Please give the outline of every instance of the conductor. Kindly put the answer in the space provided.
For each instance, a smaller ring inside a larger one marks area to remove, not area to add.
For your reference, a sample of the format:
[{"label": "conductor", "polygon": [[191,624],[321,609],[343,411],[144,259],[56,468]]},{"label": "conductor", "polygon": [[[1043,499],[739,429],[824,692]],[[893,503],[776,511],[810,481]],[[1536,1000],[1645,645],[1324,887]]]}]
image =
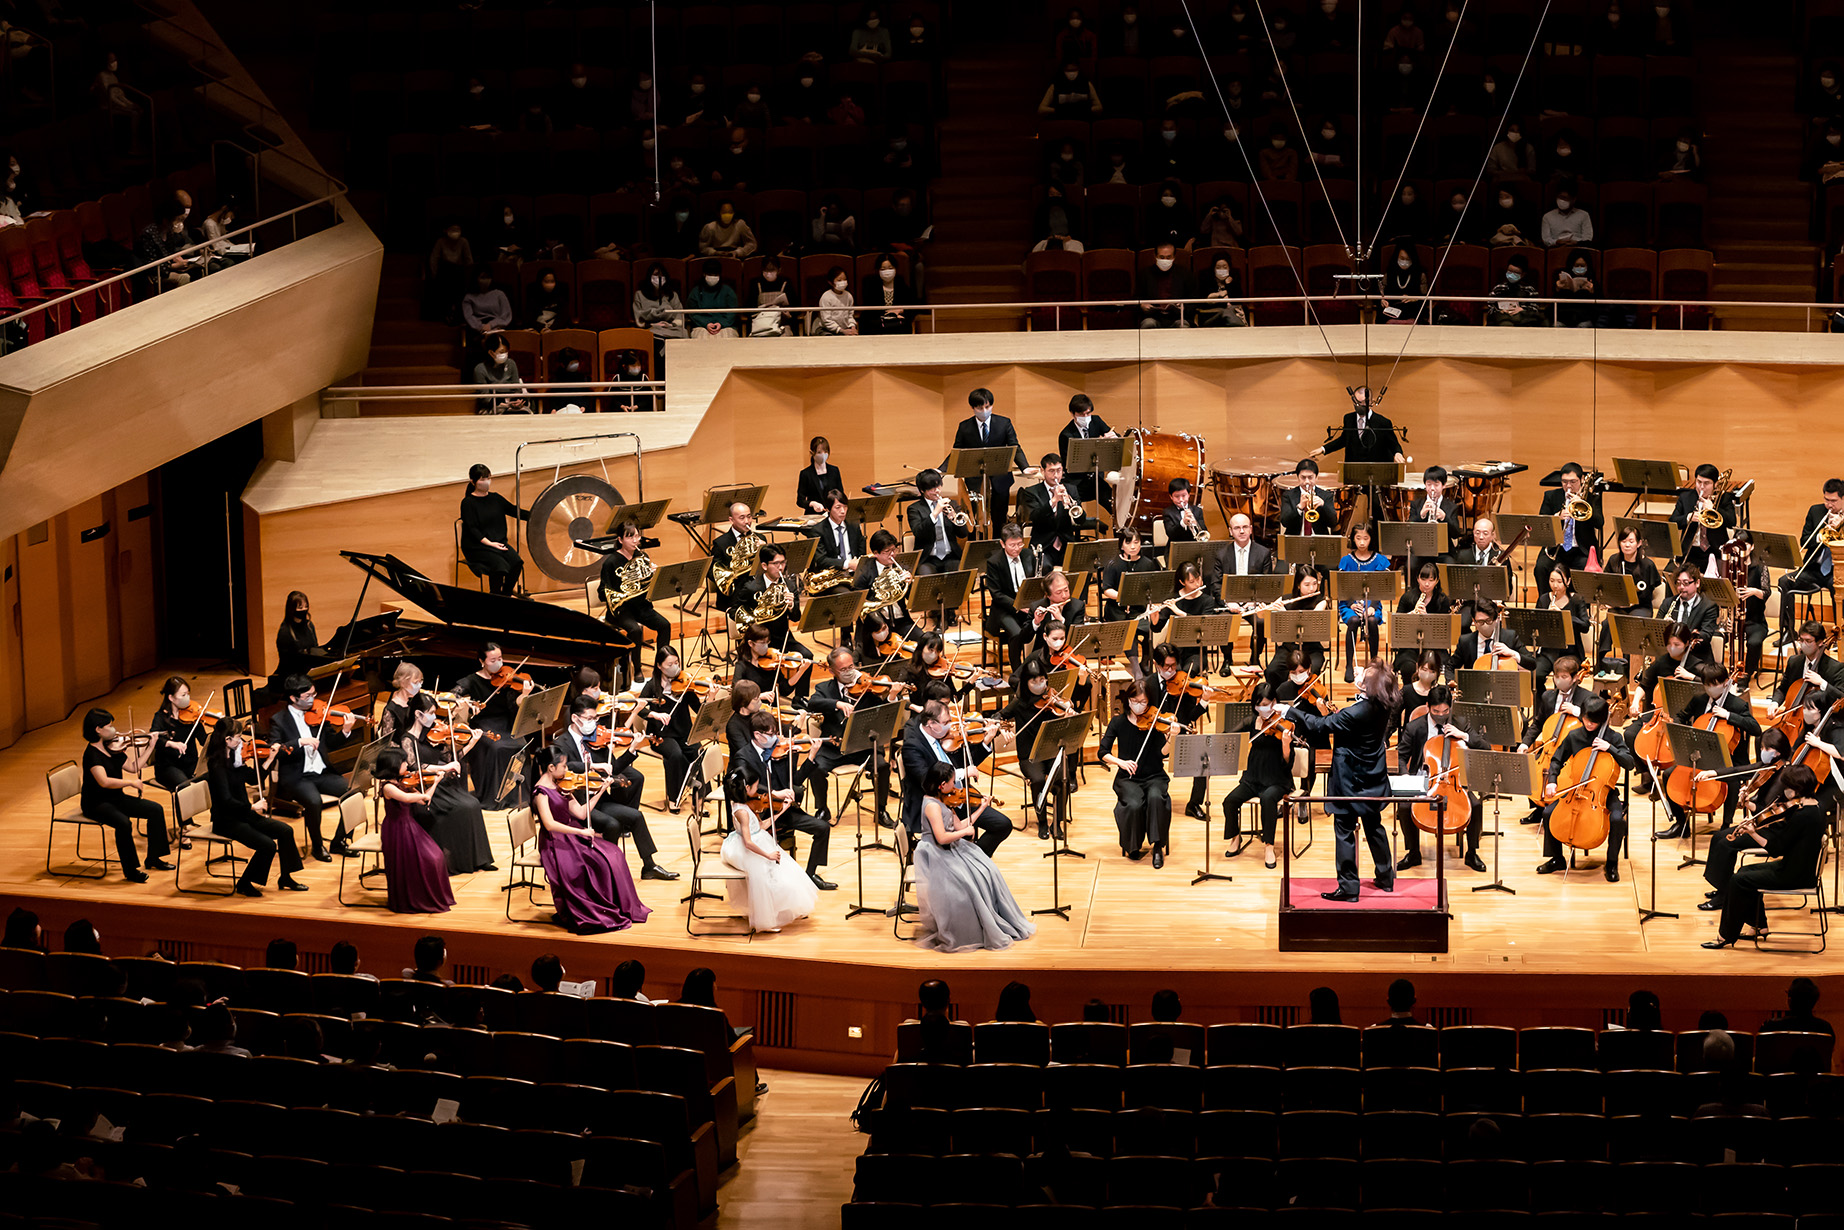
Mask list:
[{"label": "conductor", "polygon": [[1350,392],[1354,409],[1344,416],[1341,431],[1309,455],[1316,457],[1344,449],[1347,461],[1353,463],[1403,463],[1405,459],[1401,451],[1397,430],[1389,420],[1373,409],[1373,399],[1368,386],[1360,386]]},{"label": "conductor", "polygon": [[1356,902],[1359,896],[1355,830],[1361,822],[1374,864],[1374,885],[1383,892],[1393,892],[1394,873],[1388,836],[1382,818],[1383,806],[1390,794],[1385,757],[1391,718],[1402,697],[1389,664],[1373,659],[1366,664],[1358,684],[1358,699],[1325,717],[1303,707],[1282,705],[1282,711],[1294,722],[1297,735],[1317,743],[1322,736],[1332,735],[1333,758],[1327,785],[1332,796],[1342,799],[1327,806],[1334,820],[1338,888],[1322,895],[1327,901]]}]

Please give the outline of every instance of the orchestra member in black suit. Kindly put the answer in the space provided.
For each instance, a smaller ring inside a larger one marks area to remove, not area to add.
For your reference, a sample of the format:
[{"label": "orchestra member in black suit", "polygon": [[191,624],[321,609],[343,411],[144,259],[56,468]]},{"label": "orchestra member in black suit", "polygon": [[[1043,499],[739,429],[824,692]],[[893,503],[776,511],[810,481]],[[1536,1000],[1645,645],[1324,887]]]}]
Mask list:
[{"label": "orchestra member in black suit", "polygon": [[1720,632],[1721,608],[1701,594],[1702,573],[1687,561],[1678,565],[1672,576],[1673,592],[1659,613],[1660,618],[1683,624],[1699,639],[1690,650],[1690,657],[1696,661],[1718,660],[1717,650],[1722,647]]},{"label": "orchestra member in black suit", "polygon": [[921,556],[916,571],[924,574],[957,571],[963,541],[971,534],[971,518],[942,493],[943,474],[931,469],[918,474],[917,485],[921,498],[911,504],[907,511],[907,522]]},{"label": "orchestra member in black suit", "polygon": [[[1334,491],[1320,483],[1320,469],[1318,463],[1309,457],[1299,462],[1296,468],[1297,487],[1279,489],[1279,518],[1283,535],[1328,534],[1336,536],[1340,533],[1335,522]],[[1305,509],[1316,509],[1316,520],[1307,521]],[[1337,562],[1328,557],[1328,564]],[[1333,547],[1332,555],[1338,554]]]},{"label": "orchestra member in black suit", "polygon": [[1025,643],[1029,639],[1024,619],[1015,608],[1015,599],[1023,580],[1039,575],[1041,571],[1041,557],[1037,551],[1026,549],[1022,528],[1016,523],[1007,523],[1000,531],[1001,545],[985,561],[985,574],[989,605],[987,631],[1001,640],[1015,668],[1022,659]]},{"label": "orchestra member in black suit", "polygon": [[[989,753],[994,741],[964,745],[951,752],[941,745],[949,733],[950,715],[948,703],[936,697],[924,702],[923,712],[909,724],[902,741],[903,767],[903,791],[902,822],[913,836],[922,832],[923,784],[933,763],[940,762],[952,766],[957,784],[969,786],[977,785],[978,766]],[[1012,832],[1011,820],[989,807],[974,823],[981,833],[975,841],[990,858],[998,847]],[[969,814],[975,808],[969,804],[963,810]]]},{"label": "orchestra member in black suit", "polygon": [[[1683,560],[1700,573],[1705,572],[1708,560],[1727,540],[1736,523],[1736,505],[1731,493],[1718,494],[1717,487],[1722,475],[1713,464],[1703,463],[1695,469],[1692,487],[1679,491],[1675,507],[1668,518],[1683,532]],[[1693,519],[1697,513],[1714,509],[1720,517],[1720,524],[1713,528],[1705,527]]]},{"label": "orchestra member in black suit", "polygon": [[1451,663],[1450,677],[1455,677],[1460,669],[1476,669],[1476,663],[1481,657],[1492,656],[1506,663],[1515,662],[1518,669],[1527,671],[1535,669],[1536,656],[1525,648],[1516,632],[1501,625],[1502,607],[1494,600],[1486,599],[1480,602],[1473,613],[1472,623],[1473,631],[1462,635]]},{"label": "orchestra member in black suit", "polygon": [[[1012,447],[1014,451],[1014,465],[1026,478],[1035,476],[1010,419],[993,413],[994,395],[986,388],[977,388],[970,392],[968,399],[972,414],[958,424],[952,444],[952,449]],[[990,517],[994,522],[1003,522],[1009,514],[1013,475],[1008,472],[987,475]]]},{"label": "orchestra member in black suit", "polygon": [[[850,689],[859,682],[860,674],[852,651],[842,645],[832,650],[827,659],[832,677],[817,684],[808,700],[808,710],[821,716],[820,738],[825,739],[808,763],[807,771],[816,804],[815,813],[820,820],[831,821],[829,782],[832,771],[842,765],[865,765],[871,757],[871,748],[848,754],[840,751],[840,740],[846,731],[847,721],[857,710],[900,701],[901,690],[885,697],[870,692],[854,695]],[[891,772],[891,748],[887,745],[879,752],[874,784],[875,813],[884,827],[895,827],[886,814]]]},{"label": "orchestra member in black suit", "polygon": [[[1742,747],[1761,735],[1761,726],[1754,716],[1749,699],[1733,689],[1728,671],[1717,662],[1703,661],[1692,664],[1691,668],[1703,685],[1704,695],[1691,703],[1673,719],[1677,724],[1692,725],[1708,714],[1718,714],[1742,735]],[[1659,834],[1662,839],[1678,839],[1688,834],[1690,820],[1684,808],[1668,797],[1664,801],[1673,823]],[[1725,826],[1730,822],[1738,802],[1738,790],[1731,789],[1726,797],[1723,822]]]},{"label": "orchestra member in black suit", "polygon": [[1731,536],[1730,551],[1739,555],[1740,565],[1745,568],[1744,583],[1738,591],[1742,610],[1742,632],[1745,639],[1744,652],[1745,681],[1751,681],[1761,668],[1764,644],[1771,631],[1767,622],[1766,599],[1771,587],[1766,568],[1753,562],[1753,535],[1748,529],[1737,529]]},{"label": "orchestra member in black suit", "polygon": [[[1482,732],[1470,730],[1455,721],[1452,715],[1452,692],[1447,686],[1436,684],[1426,700],[1426,713],[1419,718],[1411,718],[1402,726],[1398,741],[1398,773],[1408,775],[1427,774],[1431,779],[1441,771],[1440,763],[1428,760],[1424,754],[1428,740],[1436,733],[1451,735],[1474,750],[1487,750],[1490,746]],[[1405,853],[1395,866],[1398,871],[1406,871],[1422,864],[1421,828],[1415,823],[1411,803],[1397,803],[1396,811]],[[1464,841],[1464,863],[1471,870],[1484,872],[1487,867],[1477,852],[1483,821],[1483,809],[1477,795],[1467,790],[1470,813]],[[1455,768],[1463,759],[1463,753],[1456,747],[1448,758],[1449,768]]]},{"label": "orchestra member in black suit", "polygon": [[[886,572],[898,569],[896,558],[900,544],[899,539],[889,531],[880,528],[872,533],[868,545],[869,554],[858,561],[851,588],[874,592],[876,579]],[[881,614],[899,638],[914,629],[914,621],[906,605],[906,599],[898,599],[895,603],[876,612],[867,612],[860,620],[861,631],[873,614]],[[889,650],[880,650],[876,656],[885,657]],[[909,583],[905,580],[904,589],[906,595]]]},{"label": "orchestra member in black suit", "polygon": [[[1067,626],[1080,622],[1084,613],[1084,601],[1071,596],[1071,579],[1060,569],[1054,569],[1046,575],[1044,596],[1031,605],[1024,621],[1028,635],[1040,640],[1044,629],[1051,623],[1061,622]],[[1085,656],[1093,656],[1093,647],[1083,652]]]},{"label": "orchestra member in black suit", "polygon": [[[804,659],[810,663],[814,660],[813,652],[792,635],[791,628],[799,619],[801,608],[800,588],[796,582],[784,576],[786,554],[781,548],[771,543],[759,551],[759,574],[740,580],[734,592],[737,612],[750,612],[751,620],[768,630],[771,648],[785,655]],[[806,696],[811,686],[810,669],[800,673],[792,683],[793,694],[798,698]],[[784,592],[787,599],[780,598],[777,591]]]},{"label": "orchestra member in black suit", "polygon": [[1817,799],[1817,777],[1805,766],[1791,766],[1784,773],[1783,801],[1789,807],[1758,830],[1750,828],[1732,835],[1738,844],[1751,843],[1774,857],[1766,861],[1752,863],[1733,873],[1724,889],[1717,940],[1703,942],[1703,948],[1718,949],[1734,945],[1739,938],[1760,938],[1768,934],[1762,893],[1811,888],[1818,874],[1829,822]]},{"label": "orchestra member in black suit", "polygon": [[[1797,767],[1791,763],[1791,745],[1779,728],[1766,728],[1761,736],[1759,759],[1751,764],[1739,764],[1728,770],[1700,770],[1694,780],[1702,782],[1718,779],[1727,780],[1732,794],[1746,787],[1750,794],[1743,807],[1745,820],[1750,819],[1785,797],[1785,782],[1790,770]],[[1724,827],[1707,845],[1704,879],[1712,887],[1698,907],[1699,911],[1712,912],[1723,908],[1730,876],[1744,847],[1753,848],[1752,843],[1725,839],[1731,830],[1726,820]],[[1757,788],[1753,783],[1761,772],[1767,775]]]},{"label": "orchestra member in black suit", "polygon": [[[1546,803],[1541,815],[1545,861],[1536,869],[1539,874],[1552,874],[1567,868],[1560,841],[1551,832],[1549,822],[1557,796],[1557,782],[1562,769],[1579,753],[1592,747],[1611,756],[1624,771],[1633,772],[1641,764],[1624,737],[1608,723],[1608,705],[1603,698],[1595,696],[1582,704],[1583,725],[1564,736],[1545,769],[1544,796]],[[1611,883],[1620,879],[1618,865],[1628,834],[1628,822],[1620,786],[1616,784],[1607,794],[1609,825],[1603,877]]]},{"label": "orchestra member in black suit", "polygon": [[[125,881],[145,884],[149,876],[140,863],[135,845],[135,820],[140,818],[146,829],[148,851],[147,869],[166,871],[174,868],[164,860],[169,850],[167,816],[160,804],[143,796],[144,785],[140,777],[152,755],[152,742],[136,747],[113,726],[114,716],[103,708],[91,708],[81,722],[86,746],[83,756],[80,806],[83,817],[111,829]],[[319,802],[316,796],[313,814],[318,814]]]},{"label": "orchestra member in black suit", "polygon": [[1161,514],[1168,542],[1188,542],[1206,539],[1208,534],[1203,517],[1203,510],[1194,504],[1195,493],[1189,480],[1179,476],[1167,483],[1171,503]]},{"label": "orchestra member in black suit", "polygon": [[[1558,476],[1560,485],[1545,492],[1538,515],[1562,517],[1559,548],[1545,548],[1538,555],[1533,572],[1539,593],[1545,589],[1548,573],[1557,560],[1573,571],[1580,571],[1587,565],[1591,548],[1599,545],[1604,528],[1604,516],[1601,496],[1585,492],[1585,471],[1577,462],[1569,462],[1560,469]],[[1578,521],[1567,516],[1567,506],[1573,500],[1586,500],[1592,511],[1589,517]]]},{"label": "orchestra member in black suit", "polygon": [[1837,700],[1844,697],[1844,665],[1826,655],[1824,648],[1829,638],[1829,632],[1819,622],[1807,621],[1799,626],[1795,638],[1796,655],[1790,657],[1771,698],[1776,707],[1782,706],[1795,685],[1803,679],[1816,685],[1816,690],[1806,692],[1806,699],[1817,701],[1820,709],[1826,709]]},{"label": "orchestra member in black suit", "polygon": [[[1228,523],[1229,539],[1212,558],[1212,566],[1208,584],[1212,594],[1221,597],[1223,577],[1233,575],[1265,575],[1272,571],[1275,560],[1272,550],[1253,539],[1251,522],[1247,514],[1237,513],[1231,516]],[[1259,621],[1251,621],[1250,663],[1257,665],[1260,661],[1263,645]],[[1223,648],[1225,666],[1233,665],[1234,644],[1226,644]],[[1227,603],[1223,609],[1236,614],[1243,613],[1245,603]]]},{"label": "orchestra member in black suit", "polygon": [[1358,681],[1358,698],[1328,716],[1320,716],[1301,706],[1282,706],[1282,710],[1295,723],[1297,737],[1329,739],[1334,750],[1327,786],[1329,795],[1363,800],[1327,804],[1334,819],[1338,889],[1321,895],[1330,901],[1355,902],[1360,897],[1355,834],[1363,827],[1374,866],[1374,884],[1380,891],[1393,892],[1394,872],[1388,835],[1380,814],[1390,792],[1386,759],[1387,738],[1392,715],[1401,698],[1393,674],[1384,663],[1369,662]]},{"label": "orchestra member in black suit", "polygon": [[[713,540],[711,555],[714,566],[727,566],[734,549],[740,540],[753,534],[753,515],[748,504],[737,502],[729,506],[729,521],[725,530]],[[735,587],[741,583],[740,576],[727,593],[717,589],[713,581],[714,604],[719,611],[728,612],[734,600]]]},{"label": "orchestra member in black suit", "polygon": [[1821,503],[1809,507],[1802,527],[1800,541],[1805,558],[1800,568],[1786,574],[1780,580],[1782,592],[1779,611],[1783,642],[1791,637],[1790,629],[1797,615],[1799,596],[1821,590],[1832,591],[1834,586],[1833,565],[1828,545],[1833,538],[1844,543],[1844,479],[1830,478],[1824,484]]},{"label": "orchestra member in black suit", "polygon": [[[1479,517],[1472,528],[1471,541],[1457,549],[1453,554],[1453,563],[1467,567],[1501,566],[1506,576],[1506,593],[1512,592],[1513,579],[1509,553],[1498,541],[1495,523],[1487,517]],[[1464,621],[1471,623],[1473,607],[1473,593],[1451,595],[1460,606]]]},{"label": "orchestra member in black suit", "polygon": [[1360,386],[1351,393],[1354,410],[1344,415],[1341,432],[1312,452],[1311,456],[1317,457],[1344,450],[1347,462],[1358,463],[1404,462],[1397,432],[1390,420],[1373,410],[1371,392],[1367,386]]},{"label": "orchestra member in black suit", "polygon": [[[1070,420],[1059,433],[1058,454],[1067,467],[1069,459],[1070,441],[1078,439],[1117,438],[1116,433],[1094,410],[1093,403],[1088,395],[1079,393],[1072,396],[1068,405]],[[1097,499],[1093,471],[1066,474],[1064,482],[1084,502]],[[1104,480],[1099,496],[1105,508],[1113,509],[1113,487]]]},{"label": "orchestra member in black suit", "polygon": [[1057,454],[1046,454],[1041,460],[1043,483],[1023,488],[1019,494],[1016,521],[1031,528],[1031,542],[1051,563],[1062,563],[1067,544],[1083,539],[1083,531],[1096,523],[1084,514],[1079,496],[1066,484],[1062,461]]},{"label": "orchestra member in black suit", "polygon": [[797,480],[797,503],[802,514],[821,513],[827,511],[826,496],[829,491],[843,491],[848,489],[836,466],[830,464],[831,445],[825,436],[815,436],[810,442],[810,464],[801,470]]},{"label": "orchestra member in black suit", "polygon": [[[842,491],[835,489],[822,496],[822,502],[826,512],[826,519],[804,533],[818,542],[812,568],[816,571],[841,571],[854,575],[859,561],[866,555],[866,545],[861,524],[847,521],[848,501]],[[847,591],[851,586],[849,580],[822,592],[829,594]]]},{"label": "orchestra member in black suit", "polygon": [[[773,792],[784,792],[782,796],[791,801],[798,791],[794,778],[795,753],[791,752],[778,756],[771,754],[778,737],[776,717],[759,711],[749,716],[750,742],[731,762],[732,771],[739,765],[748,765]],[[821,890],[834,890],[838,885],[821,877],[820,871],[828,861],[831,824],[805,811],[793,802],[776,820],[777,831],[786,834],[806,832],[811,840],[806,872],[810,880]]]},{"label": "orchestra member in black suit", "polygon": [[[290,675],[305,674],[329,661],[332,652],[321,645],[311,617],[308,596],[303,591],[290,591],[284,602],[285,616],[276,633],[277,666],[267,683],[270,699],[279,698],[283,681]],[[258,697],[258,706],[266,702]]]},{"label": "orchestra member in black suit", "polygon": [[[305,676],[296,675],[283,682],[286,703],[272,715],[267,739],[276,757],[276,794],[299,803],[311,844],[312,856],[319,861],[331,861],[321,833],[322,797],[341,798],[350,788],[347,778],[328,769],[325,755],[340,748],[351,736],[356,719],[348,713],[335,731],[327,721],[311,725],[306,719],[316,697],[315,684]],[[346,854],[346,834],[342,824],[332,841],[330,854]]]},{"label": "orchestra member in black suit", "polygon": [[582,773],[590,763],[610,775],[612,784],[601,795],[590,817],[591,826],[609,842],[617,842],[622,835],[632,835],[634,847],[642,861],[642,879],[672,880],[679,878],[678,874],[659,867],[655,861],[657,849],[639,801],[645,778],[634,766],[638,751],[631,747],[617,755],[612,749],[591,746],[599,728],[596,699],[580,695],[570,706],[570,721],[552,740],[551,747],[566,757],[570,773]]},{"label": "orchestra member in black suit", "polygon": [[1572,656],[1565,656],[1556,660],[1553,670],[1552,685],[1544,690],[1533,707],[1532,715],[1524,727],[1516,750],[1521,754],[1537,743],[1543,724],[1560,709],[1567,715],[1579,717],[1581,707],[1594,693],[1579,683],[1582,676],[1580,659]]},{"label": "orchestra member in black suit", "polygon": [[1461,545],[1466,533],[1460,523],[1461,510],[1457,502],[1446,494],[1445,487],[1449,474],[1443,467],[1437,465],[1426,468],[1422,475],[1424,492],[1411,506],[1409,520],[1439,524],[1445,526],[1445,549],[1439,556],[1436,562],[1452,562],[1450,554]]}]

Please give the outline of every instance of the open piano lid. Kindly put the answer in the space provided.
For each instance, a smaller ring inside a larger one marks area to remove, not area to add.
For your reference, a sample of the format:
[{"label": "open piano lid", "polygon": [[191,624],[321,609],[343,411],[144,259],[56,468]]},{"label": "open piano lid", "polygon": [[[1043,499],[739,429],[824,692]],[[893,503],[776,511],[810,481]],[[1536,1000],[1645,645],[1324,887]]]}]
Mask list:
[{"label": "open piano lid", "polygon": [[491,594],[435,582],[394,556],[342,550],[340,554],[368,575],[443,623],[455,628],[473,628],[483,632],[553,638],[604,647],[612,644],[619,631],[602,621],[571,608],[513,596]]}]

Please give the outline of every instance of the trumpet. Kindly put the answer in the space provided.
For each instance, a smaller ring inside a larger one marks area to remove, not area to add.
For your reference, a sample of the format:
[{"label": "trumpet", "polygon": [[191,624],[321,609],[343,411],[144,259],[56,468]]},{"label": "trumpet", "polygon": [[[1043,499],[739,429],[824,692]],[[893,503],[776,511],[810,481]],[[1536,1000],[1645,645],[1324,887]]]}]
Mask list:
[{"label": "trumpet", "polygon": [[970,525],[970,519],[967,514],[959,510],[952,500],[944,497],[941,503],[941,510],[943,518],[964,529]]},{"label": "trumpet", "polygon": [[1196,541],[1209,541],[1209,534],[1207,529],[1188,504],[1181,512],[1181,523],[1191,529],[1195,536]]},{"label": "trumpet", "polygon": [[1300,493],[1300,499],[1303,521],[1309,524],[1316,524],[1320,516],[1320,501],[1315,492],[1309,489],[1302,489]]},{"label": "trumpet", "polygon": [[1591,520],[1593,515],[1592,505],[1584,495],[1576,494],[1569,496],[1564,505],[1563,514],[1567,519],[1580,522]]}]

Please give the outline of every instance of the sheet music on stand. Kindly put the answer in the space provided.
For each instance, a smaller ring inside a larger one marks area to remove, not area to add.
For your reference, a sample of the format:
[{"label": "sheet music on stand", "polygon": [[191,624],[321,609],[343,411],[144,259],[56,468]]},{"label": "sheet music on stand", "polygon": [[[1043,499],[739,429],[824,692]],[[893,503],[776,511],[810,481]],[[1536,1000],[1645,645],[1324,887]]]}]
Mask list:
[{"label": "sheet music on stand", "polygon": [[568,689],[568,684],[559,684],[550,688],[528,692],[520,698],[508,738],[522,739],[548,728],[559,720]]},{"label": "sheet music on stand", "polygon": [[1533,754],[1463,748],[1464,770],[1467,788],[1482,798],[1527,798],[1542,778],[1536,771]]},{"label": "sheet music on stand", "polygon": [[1523,670],[1479,670],[1467,668],[1455,670],[1455,680],[1462,694],[1473,702],[1500,705],[1526,709],[1531,706],[1533,695],[1531,674]]},{"label": "sheet music on stand", "polygon": [[1284,574],[1226,574],[1220,579],[1219,596],[1226,605],[1253,606],[1269,604],[1283,599],[1291,579]]},{"label": "sheet music on stand", "polygon": [[1120,605],[1129,608],[1144,607],[1170,598],[1177,593],[1176,572],[1166,570],[1121,575],[1118,588]]},{"label": "sheet music on stand", "polygon": [[1673,461],[1650,459],[1639,459],[1612,457],[1616,480],[1620,486],[1645,492],[1663,494],[1669,492],[1674,496],[1678,490],[1688,485],[1688,469]]},{"label": "sheet music on stand", "polygon": [[1066,649],[1090,658],[1125,658],[1130,654],[1132,642],[1137,628],[1137,619],[1119,621],[1075,624],[1067,630]]},{"label": "sheet music on stand", "polygon": [[1663,703],[1668,713],[1672,717],[1689,709],[1703,698],[1703,686],[1699,680],[1687,680],[1679,679],[1674,676],[1663,676],[1660,680],[1664,693]]},{"label": "sheet music on stand", "polygon": [[1176,648],[1213,648],[1234,643],[1242,616],[1232,612],[1198,616],[1174,616],[1169,622],[1167,629],[1167,643]]},{"label": "sheet music on stand", "polygon": [[1098,488],[1104,484],[1107,473],[1128,471],[1131,465],[1133,440],[1127,437],[1092,437],[1088,438],[1072,438],[1066,442],[1064,461],[1066,472],[1073,474],[1088,474],[1098,477]]},{"label": "sheet music on stand", "polygon": [[1454,601],[1471,604],[1477,597],[1503,603],[1509,596],[1509,569],[1502,564],[1482,566],[1439,563],[1437,567],[1440,574],[1442,590]]},{"label": "sheet music on stand", "polygon": [[855,624],[869,595],[867,590],[852,590],[846,592],[809,598],[802,610],[798,627],[801,633],[806,634],[829,630],[849,629]]},{"label": "sheet music on stand", "polygon": [[1655,658],[1664,653],[1668,631],[1672,621],[1639,616],[1616,613],[1609,614],[1615,651],[1618,656],[1630,658],[1638,657]]},{"label": "sheet music on stand", "polygon": [[1719,576],[1702,576],[1699,581],[1701,595],[1721,608],[1727,609],[1736,607],[1740,603],[1740,598],[1733,584],[1727,578]]},{"label": "sheet music on stand", "polygon": [[1309,565],[1327,570],[1335,569],[1344,549],[1342,536],[1334,534],[1292,535],[1283,534],[1278,539],[1278,555],[1281,560],[1294,565]]},{"label": "sheet music on stand", "polygon": [[907,718],[907,705],[899,701],[855,709],[847,719],[846,726],[840,737],[840,754],[849,756],[869,750],[874,746],[885,747],[897,736]]},{"label": "sheet music on stand", "polygon": [[390,736],[382,736],[362,745],[358,750],[356,758],[348,770],[347,775],[351,790],[362,793],[369,791],[376,780],[372,771],[379,752],[393,745]]},{"label": "sheet music on stand", "polygon": [[1268,640],[1275,645],[1289,643],[1318,643],[1330,646],[1335,640],[1335,612],[1329,609],[1322,611],[1296,611],[1276,610],[1263,613]]},{"label": "sheet music on stand", "polygon": [[847,501],[847,520],[860,524],[881,522],[888,519],[894,510],[896,503],[896,496],[892,494],[850,497]]},{"label": "sheet music on stand", "polygon": [[698,523],[702,525],[716,525],[728,522],[730,506],[741,503],[748,505],[752,515],[760,512],[769,490],[768,485],[740,485],[735,487],[710,489]]},{"label": "sheet music on stand", "polygon": [[1120,555],[1120,540],[1111,536],[1090,540],[1080,540],[1066,544],[1062,565],[1065,572],[1070,575],[1098,573],[1114,562]]},{"label": "sheet music on stand", "polygon": [[970,571],[918,575],[913,580],[907,605],[912,612],[935,611],[955,611],[966,602],[976,573]]},{"label": "sheet music on stand", "polygon": [[1450,655],[1458,643],[1460,635],[1460,616],[1457,609],[1446,613],[1418,614],[1411,612],[1397,612],[1390,615],[1387,629],[1391,650],[1421,652],[1429,649]]},{"label": "sheet music on stand", "polygon": [[987,486],[993,479],[1010,476],[1017,450],[1011,446],[951,449],[942,467],[943,473],[962,479],[963,489],[969,498],[978,498],[978,507],[975,516],[983,536],[990,536],[993,528],[993,510],[988,507]]},{"label": "sheet music on stand", "polygon": [[1365,601],[1384,603],[1386,611],[1403,593],[1404,575],[1397,571],[1335,570],[1329,573],[1332,600],[1356,604]]},{"label": "sheet music on stand", "polygon": [[1417,521],[1381,521],[1379,525],[1379,552],[1391,558],[1431,559],[1442,554],[1445,549],[1441,540],[1449,528],[1445,522]]},{"label": "sheet music on stand", "polygon": [[1212,722],[1218,732],[1233,733],[1237,732],[1252,733],[1256,716],[1254,703],[1246,701],[1219,701],[1210,703],[1209,711]]},{"label": "sheet music on stand", "polygon": [[690,748],[723,735],[728,722],[733,713],[733,702],[730,694],[725,692],[720,695],[714,695],[704,701],[695,714],[685,745]]},{"label": "sheet music on stand", "polygon": [[1479,733],[1490,743],[1497,747],[1516,747],[1521,731],[1520,714],[1517,708],[1507,705],[1494,703],[1456,702],[1452,706],[1452,713],[1456,724]]},{"label": "sheet music on stand", "polygon": [[656,605],[669,600],[676,600],[682,608],[689,595],[695,594],[704,583],[712,561],[707,555],[675,563],[658,566],[648,585],[647,599]]},{"label": "sheet music on stand", "polygon": [[1166,549],[1166,567],[1176,574],[1188,562],[1198,562],[1201,573],[1207,580],[1211,569],[1209,562],[1222,548],[1223,543],[1215,541],[1182,541],[1168,543]]},{"label": "sheet music on stand", "polygon": [[[1179,734],[1171,742],[1171,777],[1197,779],[1226,777],[1244,773],[1250,737],[1244,733],[1220,732],[1205,734]],[[1210,871],[1211,830],[1213,823],[1206,815],[1204,836],[1205,866],[1196,872],[1191,882],[1193,886],[1208,881],[1232,881],[1234,877]]]},{"label": "sheet music on stand", "polygon": [[1530,547],[1552,550],[1559,546],[1562,538],[1561,517],[1553,515],[1547,515],[1502,513],[1497,516],[1497,533],[1501,542],[1509,542],[1526,528],[1531,532],[1525,544]]},{"label": "sheet music on stand", "polygon": [[1649,559],[1660,560],[1673,558],[1677,553],[1676,540],[1677,526],[1666,517],[1614,517],[1613,522],[1613,541],[1617,542],[1629,529],[1639,535],[1642,551]]},{"label": "sheet music on stand", "polygon": [[798,536],[787,541],[775,544],[777,549],[782,551],[786,558],[783,577],[801,576],[812,570],[812,566],[819,544],[819,539],[805,536]]},{"label": "sheet music on stand", "polygon": [[1503,613],[1506,627],[1519,635],[1532,652],[1547,652],[1552,658],[1572,647],[1574,639],[1572,623],[1566,610],[1540,609],[1529,607],[1505,607]]}]

